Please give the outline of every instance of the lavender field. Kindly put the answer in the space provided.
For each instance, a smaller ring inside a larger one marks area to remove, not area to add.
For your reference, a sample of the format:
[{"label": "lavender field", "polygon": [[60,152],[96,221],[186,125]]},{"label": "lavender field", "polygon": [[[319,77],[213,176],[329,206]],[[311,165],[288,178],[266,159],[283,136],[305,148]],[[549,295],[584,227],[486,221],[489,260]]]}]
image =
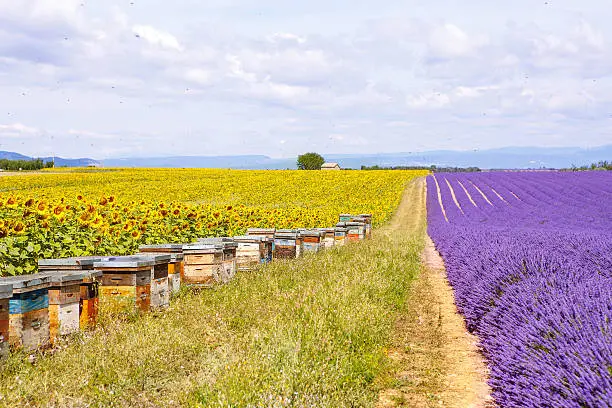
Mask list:
[{"label": "lavender field", "polygon": [[477,335],[490,368],[490,383],[495,401],[502,407],[612,407],[612,176],[606,172],[496,172],[492,173],[440,174],[428,177],[428,232],[444,260],[459,310],[465,317],[469,330]]}]

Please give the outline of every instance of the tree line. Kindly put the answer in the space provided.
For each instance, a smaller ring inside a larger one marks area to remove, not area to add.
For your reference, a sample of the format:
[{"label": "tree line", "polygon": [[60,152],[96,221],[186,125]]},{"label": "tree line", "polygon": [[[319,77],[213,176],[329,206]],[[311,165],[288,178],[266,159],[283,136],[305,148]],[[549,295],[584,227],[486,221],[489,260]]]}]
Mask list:
[{"label": "tree line", "polygon": [[18,160],[0,159],[0,169],[5,170],[11,171],[30,170],[39,170],[45,168],[51,168],[55,165],[53,161],[44,162],[42,159],[24,160]]}]

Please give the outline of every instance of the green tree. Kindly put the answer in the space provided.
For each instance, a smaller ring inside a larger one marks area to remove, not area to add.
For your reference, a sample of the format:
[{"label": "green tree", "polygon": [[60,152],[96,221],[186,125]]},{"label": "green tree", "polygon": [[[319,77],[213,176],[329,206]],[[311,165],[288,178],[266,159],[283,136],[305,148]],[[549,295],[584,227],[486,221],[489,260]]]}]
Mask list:
[{"label": "green tree", "polygon": [[301,170],[320,170],[325,161],[323,157],[319,153],[309,152],[311,153],[306,153],[298,156],[297,161],[297,168]]}]

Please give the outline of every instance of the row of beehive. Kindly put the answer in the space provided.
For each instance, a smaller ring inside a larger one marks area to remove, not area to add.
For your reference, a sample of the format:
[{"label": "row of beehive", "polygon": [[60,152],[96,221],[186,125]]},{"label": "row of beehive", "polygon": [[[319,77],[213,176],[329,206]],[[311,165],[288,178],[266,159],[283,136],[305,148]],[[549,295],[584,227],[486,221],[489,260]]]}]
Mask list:
[{"label": "row of beehive", "polygon": [[273,259],[290,259],[299,257],[303,252],[316,252],[323,249],[371,237],[371,215],[354,216],[342,214],[336,227],[307,230],[248,229],[247,235],[230,238],[200,238],[197,243],[181,244],[141,245],[139,253],[131,256],[103,257],[96,256],[38,260],[39,274],[0,278],[0,356],[7,353],[9,346],[30,350],[56,341],[62,336],[96,326],[99,297],[128,304],[140,311],[159,310],[169,306],[170,294],[179,290],[182,284],[205,287],[229,282],[237,271],[253,270],[258,264],[269,262]]}]

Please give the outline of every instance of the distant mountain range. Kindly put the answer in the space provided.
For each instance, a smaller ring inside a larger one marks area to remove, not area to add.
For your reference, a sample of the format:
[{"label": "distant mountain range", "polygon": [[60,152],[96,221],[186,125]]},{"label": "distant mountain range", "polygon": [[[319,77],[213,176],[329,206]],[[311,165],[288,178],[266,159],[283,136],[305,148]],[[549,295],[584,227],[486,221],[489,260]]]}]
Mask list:
[{"label": "distant mountain range", "polygon": [[[370,166],[377,165],[382,167],[397,166],[410,166],[469,167],[473,166],[485,169],[519,169],[564,168],[586,165],[602,160],[612,161],[612,145],[588,149],[568,148],[513,147],[485,150],[455,151],[445,149],[440,151],[342,155],[338,154],[324,154],[326,161],[338,162],[342,168],[359,168],[363,165]],[[244,155],[242,156],[186,156],[106,159],[101,161],[87,158],[69,159],[55,157],[56,166],[82,167],[87,166],[122,167],[209,168],[260,169],[296,169],[296,158],[284,159],[276,159],[261,155]],[[29,157],[16,153],[0,151],[0,158],[17,159],[30,159]],[[51,157],[42,157],[43,161],[51,161]]]},{"label": "distant mountain range", "polygon": [[0,151],[0,159],[17,160],[32,160],[38,158],[42,159],[44,162],[55,161],[55,166],[60,167],[80,167],[97,166],[101,166],[101,162],[96,160],[87,158],[71,159],[66,159],[59,157],[35,157],[35,158],[27,156],[14,152]]},{"label": "distant mountain range", "polygon": [[[326,161],[338,162],[342,168],[359,168],[363,165],[369,166],[378,165],[382,167],[395,166],[435,166],[466,167],[474,166],[486,169],[512,169],[565,168],[590,164],[602,160],[612,160],[612,145],[589,149],[569,148],[513,147],[487,150],[458,151],[446,150],[422,152],[414,152],[350,155],[324,154]],[[105,167],[199,167],[249,169],[296,169],[296,159],[275,159],[262,155],[246,155],[244,156],[186,156],[155,158],[136,158],[110,159],[102,161]]]}]

